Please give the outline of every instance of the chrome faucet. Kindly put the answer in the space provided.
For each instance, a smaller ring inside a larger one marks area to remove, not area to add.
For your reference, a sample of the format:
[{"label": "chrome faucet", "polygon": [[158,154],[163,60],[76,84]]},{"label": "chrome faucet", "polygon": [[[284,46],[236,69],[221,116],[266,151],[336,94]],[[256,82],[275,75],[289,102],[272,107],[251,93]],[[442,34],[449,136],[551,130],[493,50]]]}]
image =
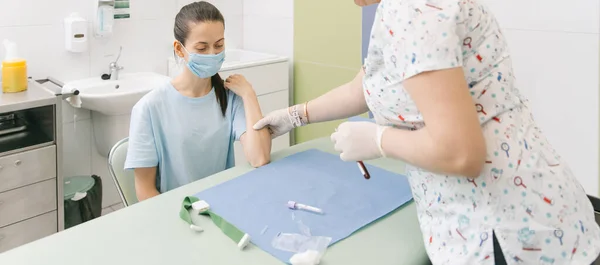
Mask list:
[{"label": "chrome faucet", "polygon": [[124,67],[118,65],[118,61],[120,58],[122,50],[122,46],[120,46],[119,54],[118,55],[115,61],[110,63],[109,66],[109,70],[110,80],[118,80],[120,70],[123,70]]}]

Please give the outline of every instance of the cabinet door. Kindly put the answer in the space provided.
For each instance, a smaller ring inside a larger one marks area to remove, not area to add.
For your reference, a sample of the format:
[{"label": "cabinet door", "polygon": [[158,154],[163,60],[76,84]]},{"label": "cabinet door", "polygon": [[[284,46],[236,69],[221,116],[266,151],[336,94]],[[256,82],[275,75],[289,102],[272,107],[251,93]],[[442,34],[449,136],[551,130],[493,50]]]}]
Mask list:
[{"label": "cabinet door", "polygon": [[8,225],[45,213],[52,211],[57,209],[57,187],[56,178],[38,183],[2,193],[0,193],[0,227]]},{"label": "cabinet door", "polygon": [[[265,115],[272,111],[279,109],[288,107],[289,105],[288,90],[268,94],[260,96],[258,96],[258,101],[261,107],[261,110],[264,116]],[[290,146],[290,139],[289,132],[273,140],[272,145],[272,152],[278,151]],[[240,142],[234,143],[235,159],[236,165],[240,165],[246,163],[247,161],[244,154],[242,146]]]},{"label": "cabinet door", "polygon": [[[259,96],[283,90],[289,90],[289,67],[287,62],[280,62],[282,63],[277,63],[257,66],[237,69],[220,72],[221,77],[225,80],[229,75],[236,74],[241,74],[251,83],[257,95]],[[288,99],[286,97],[286,104],[288,103]]]},{"label": "cabinet door", "polygon": [[19,246],[36,240],[55,233],[57,232],[57,212],[53,211],[6,227],[0,228],[0,253]]},{"label": "cabinet door", "polygon": [[49,179],[56,178],[56,150],[55,146],[51,146],[42,148],[3,157],[0,158],[0,193],[9,190],[21,187],[44,180]]}]

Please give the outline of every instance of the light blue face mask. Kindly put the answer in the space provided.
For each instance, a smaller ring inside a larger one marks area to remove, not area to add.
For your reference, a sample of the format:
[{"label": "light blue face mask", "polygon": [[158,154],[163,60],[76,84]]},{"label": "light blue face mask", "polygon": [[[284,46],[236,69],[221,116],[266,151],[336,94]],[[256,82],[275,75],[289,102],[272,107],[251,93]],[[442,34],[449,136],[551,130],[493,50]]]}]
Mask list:
[{"label": "light blue face mask", "polygon": [[217,54],[208,54],[190,53],[182,44],[182,46],[189,56],[189,59],[187,63],[187,66],[190,71],[200,78],[208,78],[214,76],[221,68],[225,58],[225,50]]}]

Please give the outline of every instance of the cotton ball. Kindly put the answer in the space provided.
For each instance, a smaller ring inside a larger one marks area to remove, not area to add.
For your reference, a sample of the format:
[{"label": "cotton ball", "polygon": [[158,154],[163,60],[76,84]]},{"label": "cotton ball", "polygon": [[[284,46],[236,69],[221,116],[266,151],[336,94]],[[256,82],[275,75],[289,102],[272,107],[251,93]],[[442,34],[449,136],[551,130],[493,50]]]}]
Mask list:
[{"label": "cotton ball", "polygon": [[320,253],[316,251],[312,250],[307,250],[307,251],[300,253],[294,254],[290,259],[290,263],[293,265],[318,265],[320,262]]}]

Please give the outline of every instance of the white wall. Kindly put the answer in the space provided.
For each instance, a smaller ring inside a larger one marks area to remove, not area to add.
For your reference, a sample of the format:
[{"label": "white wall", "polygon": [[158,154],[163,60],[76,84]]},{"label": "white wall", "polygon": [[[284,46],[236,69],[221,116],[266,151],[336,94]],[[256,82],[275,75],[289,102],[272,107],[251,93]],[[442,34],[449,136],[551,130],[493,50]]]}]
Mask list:
[{"label": "white wall", "polygon": [[[123,45],[123,53],[119,64],[125,67],[124,72],[151,71],[166,74],[168,57],[172,54],[173,28],[174,18],[180,7],[192,1],[186,0],[131,0],[131,19],[117,21],[114,28],[114,36],[105,40],[91,38],[88,52],[80,54],[68,53],[64,48],[64,33],[62,20],[72,12],[77,12],[92,22],[93,0],[58,0],[54,1],[40,0],[0,0],[0,40],[7,39],[17,42],[20,53],[28,61],[29,75],[36,79],[52,76],[62,81],[66,81],[100,75],[105,72],[109,64],[115,57],[119,46]],[[106,159],[97,154],[93,140],[90,111],[76,110],[63,103],[64,160],[64,176],[97,174],[103,178],[104,190],[103,207],[120,202],[113,183],[108,173]],[[225,15],[227,46],[232,47],[242,47],[243,35],[242,0],[211,0]],[[0,51],[0,58],[4,57],[3,47]]]},{"label": "white wall", "polygon": [[[290,104],[294,103],[293,95],[294,91],[293,81],[294,79],[293,67],[294,39],[294,0],[243,0],[243,39],[244,49],[254,51],[273,54],[287,57],[290,59],[289,70]],[[290,135],[290,143],[294,143],[294,138],[293,131]]]},{"label": "white wall", "polygon": [[244,19],[243,23],[244,49],[261,52],[285,56],[293,58],[293,12],[294,0],[245,0],[243,3],[243,13]]},{"label": "white wall", "polygon": [[496,15],[509,42],[519,87],[530,100],[536,120],[558,152],[564,156],[588,194],[598,195],[599,179],[598,163],[599,137],[598,125],[599,121],[599,74],[600,2],[596,0],[573,0],[568,2],[557,0],[544,1],[528,0],[484,0]]},{"label": "white wall", "polygon": [[[243,48],[243,6],[244,0],[205,0],[216,6],[220,10],[223,15],[225,19],[225,23],[226,31],[225,33],[226,45],[227,48]],[[198,1],[196,0],[168,0],[168,1],[176,1],[177,3],[177,12],[183,6],[190,3]]]},{"label": "white wall", "polygon": [[243,0],[243,48],[247,50],[272,54],[283,56],[290,58],[290,91],[293,91],[293,63],[294,41],[294,26],[293,22],[294,6],[294,0]]}]

